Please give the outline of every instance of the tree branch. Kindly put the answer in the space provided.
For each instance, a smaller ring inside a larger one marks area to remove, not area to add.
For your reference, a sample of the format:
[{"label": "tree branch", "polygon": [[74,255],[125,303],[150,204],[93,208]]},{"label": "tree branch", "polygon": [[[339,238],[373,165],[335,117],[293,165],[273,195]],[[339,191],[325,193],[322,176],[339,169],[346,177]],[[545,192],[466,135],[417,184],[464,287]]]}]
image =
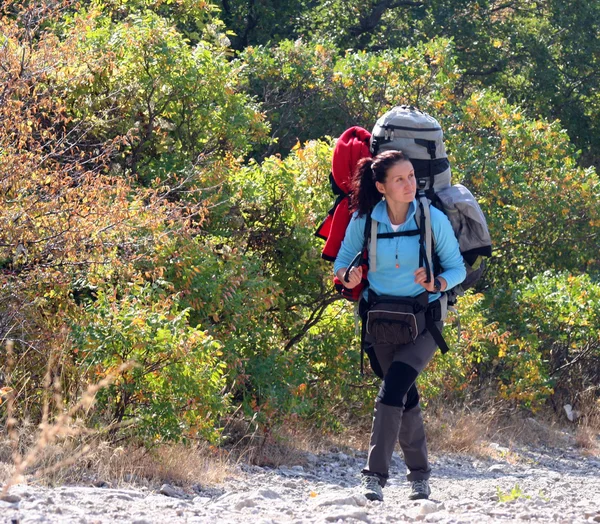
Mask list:
[{"label": "tree branch", "polygon": [[497,64],[485,70],[479,71],[474,70],[466,71],[465,70],[464,75],[473,76],[485,76],[500,72],[504,69],[499,65],[501,64]]},{"label": "tree branch", "polygon": [[587,347],[575,357],[570,361],[562,365],[550,373],[550,377],[554,376],[564,369],[569,367],[573,365],[584,358],[590,353],[594,350],[598,348],[597,344],[592,342],[588,342]]},{"label": "tree branch", "polygon": [[305,323],[301,330],[289,340],[284,349],[287,352],[306,335],[309,330],[320,321],[327,307],[334,302],[343,298],[341,295],[333,295],[325,299],[313,310],[309,318]]},{"label": "tree branch", "polygon": [[388,9],[393,9],[401,7],[419,7],[424,5],[424,2],[407,0],[403,1],[381,0],[373,6],[371,12],[367,15],[361,18],[358,25],[349,29],[351,35],[357,36],[373,30],[380,22],[382,17]]}]

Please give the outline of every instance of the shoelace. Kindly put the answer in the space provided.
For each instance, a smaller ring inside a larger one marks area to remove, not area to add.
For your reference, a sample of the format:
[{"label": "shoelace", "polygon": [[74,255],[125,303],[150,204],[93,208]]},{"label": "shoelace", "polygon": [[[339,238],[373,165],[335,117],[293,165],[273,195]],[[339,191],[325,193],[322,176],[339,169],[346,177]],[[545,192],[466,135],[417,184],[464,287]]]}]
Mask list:
[{"label": "shoelace", "polygon": [[414,492],[415,491],[421,493],[426,493],[428,490],[428,485],[427,481],[422,480],[418,480],[413,482],[412,487]]},{"label": "shoelace", "polygon": [[363,483],[366,488],[370,488],[379,487],[380,485],[379,480],[374,476],[364,476],[363,479]]}]

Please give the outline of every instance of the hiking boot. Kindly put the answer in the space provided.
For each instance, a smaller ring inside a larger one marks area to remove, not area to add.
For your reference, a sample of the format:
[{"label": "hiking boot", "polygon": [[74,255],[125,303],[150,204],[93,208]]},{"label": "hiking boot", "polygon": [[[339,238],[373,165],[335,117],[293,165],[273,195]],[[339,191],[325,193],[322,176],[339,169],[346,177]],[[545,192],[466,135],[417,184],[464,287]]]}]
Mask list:
[{"label": "hiking boot", "polygon": [[383,494],[382,487],[377,476],[371,475],[363,475],[361,483],[362,483],[362,492],[365,497],[369,500],[374,501],[383,501]]},{"label": "hiking boot", "polygon": [[428,480],[416,480],[411,482],[411,492],[409,496],[410,500],[424,499],[428,499],[431,492]]}]

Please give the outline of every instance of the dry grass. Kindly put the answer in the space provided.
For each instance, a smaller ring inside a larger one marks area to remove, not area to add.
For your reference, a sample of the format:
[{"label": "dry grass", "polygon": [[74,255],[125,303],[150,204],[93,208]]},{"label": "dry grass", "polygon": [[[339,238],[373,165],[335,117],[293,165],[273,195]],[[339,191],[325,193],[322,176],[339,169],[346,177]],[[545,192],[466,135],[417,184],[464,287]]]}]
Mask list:
[{"label": "dry grass", "polygon": [[[367,449],[370,429],[370,417],[366,417],[339,434],[325,434],[301,423],[286,426],[275,434],[254,432],[248,435],[248,424],[238,420],[228,426],[229,444],[220,448],[204,444],[191,445],[167,444],[150,449],[134,444],[117,446],[87,435],[79,427],[77,436],[59,437],[41,447],[35,441],[34,435],[21,435],[21,440],[35,450],[35,460],[31,459],[23,473],[27,480],[49,485],[67,484],[108,485],[114,486],[141,485],[156,487],[164,482],[189,488],[199,484],[205,487],[215,486],[234,474],[235,466],[239,462],[275,467],[282,465],[306,464],[306,452],[317,454],[336,450]],[[459,453],[481,458],[499,458],[512,462],[520,460],[518,453],[514,450],[520,446],[534,446],[543,445],[553,448],[563,448],[567,445],[577,445],[585,454],[598,454],[599,447],[597,420],[588,418],[586,424],[565,426],[549,415],[540,415],[535,419],[498,405],[478,412],[465,409],[426,409],[426,426],[431,454]],[[14,443],[7,437],[0,441],[0,482],[10,482],[17,470],[12,462]],[[31,455],[31,451],[24,448],[25,455]]]},{"label": "dry grass", "polygon": [[600,457],[600,399],[595,399],[591,398],[582,404],[581,408],[583,415],[579,421],[575,435],[575,442],[578,448],[586,455]]},{"label": "dry grass", "polygon": [[599,433],[597,430],[586,425],[578,427],[575,437],[575,441],[576,445],[584,455],[600,457],[600,440]]},{"label": "dry grass", "polygon": [[225,429],[226,442],[223,448],[227,454],[230,463],[245,463],[263,466],[276,467],[283,465],[304,465],[306,452],[318,453],[324,450],[324,439],[322,433],[317,433],[314,429],[302,424],[289,424],[279,429],[275,432],[256,430],[249,434],[247,422],[237,419],[229,421]]},{"label": "dry grass", "polygon": [[[163,483],[168,483],[184,487],[188,487],[199,484],[203,486],[213,486],[222,482],[233,470],[225,452],[207,444],[188,446],[177,444],[163,445],[150,449],[137,445],[117,446],[106,442],[86,443],[84,439],[69,439],[55,442],[36,452],[36,458],[22,474],[25,481],[48,485],[75,484],[122,486],[133,485],[157,486]],[[0,456],[5,460],[0,460],[0,482],[9,482],[15,476],[16,468],[10,461],[11,449],[10,441],[0,442]]]},{"label": "dry grass", "polygon": [[[445,409],[436,409],[426,415],[426,426],[431,449],[436,453],[453,452],[464,453],[482,457],[498,457],[498,444],[503,448],[510,450],[523,446],[545,446],[551,448],[563,448],[574,443],[573,429],[566,426],[554,413],[538,413],[535,418],[526,413],[511,409],[499,402],[486,409],[472,410],[463,407],[455,410]],[[512,452],[500,451],[502,458],[510,460]]]}]

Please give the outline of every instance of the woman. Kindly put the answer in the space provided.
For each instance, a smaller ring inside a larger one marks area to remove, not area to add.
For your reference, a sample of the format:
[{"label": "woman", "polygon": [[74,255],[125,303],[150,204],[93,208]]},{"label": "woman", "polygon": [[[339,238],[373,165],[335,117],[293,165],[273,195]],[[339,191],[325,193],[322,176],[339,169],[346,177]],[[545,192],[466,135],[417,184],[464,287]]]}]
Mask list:
[{"label": "woman", "polygon": [[[391,343],[372,334],[366,334],[366,342],[371,344],[383,375],[383,381],[376,400],[367,463],[362,472],[362,482],[365,496],[371,500],[383,500],[383,488],[386,482],[396,440],[400,442],[408,472],[407,478],[411,484],[411,499],[428,498],[430,494],[429,480],[430,474],[424,428],[415,381],[431,359],[437,347],[429,331],[425,329],[410,343]],[[354,256],[363,248],[366,218],[369,213],[378,224],[377,234],[416,230],[415,213],[417,209],[415,173],[411,161],[400,151],[386,151],[375,157],[361,160],[354,178],[351,206],[354,213],[334,265],[334,272],[347,288],[352,289],[362,281],[362,267],[353,267],[344,281],[344,275]],[[428,282],[425,268],[419,266],[419,234],[377,239],[377,256],[376,271],[368,271],[369,292],[365,291],[363,299],[373,302],[373,297],[417,297],[432,309],[442,292],[462,282],[467,274],[449,219],[440,211],[431,206],[431,224],[437,253],[442,271]],[[443,324],[441,320],[435,323],[441,332]]]}]

